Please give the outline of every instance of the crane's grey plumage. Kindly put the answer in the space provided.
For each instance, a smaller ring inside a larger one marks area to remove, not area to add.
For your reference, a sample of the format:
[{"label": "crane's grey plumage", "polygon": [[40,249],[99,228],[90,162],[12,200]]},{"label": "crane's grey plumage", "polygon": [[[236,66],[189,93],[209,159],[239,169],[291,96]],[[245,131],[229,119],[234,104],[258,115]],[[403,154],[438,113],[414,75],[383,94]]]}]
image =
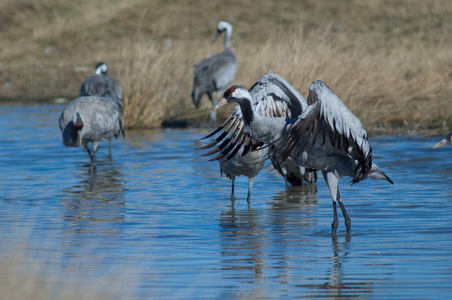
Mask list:
[{"label": "crane's grey plumage", "polygon": [[[194,66],[194,81],[192,93],[193,102],[196,108],[198,108],[203,95],[207,94],[209,98],[213,103],[213,107],[217,103],[223,92],[226,88],[233,80],[237,69],[237,62],[231,46],[232,25],[228,22],[224,21],[220,21],[217,26],[217,33],[214,39],[225,32],[224,43],[224,51],[203,60]],[[211,114],[211,121],[216,121],[216,115],[215,112]],[[215,102],[212,93],[216,93],[215,98]]]},{"label": "crane's grey plumage", "polygon": [[[250,93],[252,97],[255,110],[256,113],[262,116],[273,117],[297,118],[306,108],[306,100],[292,85],[279,75],[274,73],[267,73],[256,82],[250,89]],[[299,166],[296,162],[289,158],[282,162],[275,159],[273,153],[278,144],[274,142],[270,147],[269,153],[271,162],[276,170],[284,177],[286,185],[298,186],[306,183],[309,184],[315,183],[317,179],[317,172],[314,170],[308,171],[305,167]]]},{"label": "crane's grey plumage", "polygon": [[[220,164],[220,172],[225,174],[232,180],[231,197],[232,206],[235,201],[234,189],[235,178],[242,175],[249,178],[247,201],[249,204],[250,200],[251,190],[256,177],[263,167],[268,153],[268,149],[257,150],[263,143],[252,138],[245,130],[240,109],[236,108],[225,122],[217,129],[202,139],[209,138],[219,133],[221,133],[214,141],[203,147],[198,148],[196,150],[207,149],[215,146],[222,141],[221,145],[202,155],[205,156],[220,153],[210,161],[218,160]],[[231,149],[236,155],[229,158],[224,156],[219,147]],[[238,142],[240,143],[238,147],[235,147]],[[257,151],[248,151],[252,149]]]},{"label": "crane's grey plumage", "polygon": [[[122,95],[122,89],[119,83],[113,78],[108,75],[107,76],[108,68],[107,64],[103,62],[99,62],[95,68],[95,74],[90,76],[86,78],[82,85],[80,90],[81,96],[98,96],[106,98],[112,100],[117,103],[120,109],[121,115],[123,110]],[[111,154],[111,138],[109,141],[109,151]]]},{"label": "crane's grey plumage", "polygon": [[433,150],[434,149],[447,145],[452,145],[452,132],[450,132],[440,141],[433,146]]},{"label": "crane's grey plumage", "polygon": [[103,97],[108,97],[112,99],[118,103],[122,109],[122,89],[119,83],[113,78],[107,75],[108,68],[106,64],[100,61],[95,68],[95,74],[90,76],[86,78],[82,85],[80,90],[81,96],[93,96],[95,95]]},{"label": "crane's grey plumage", "polygon": [[[250,94],[253,100],[254,111],[261,116],[294,118],[301,114],[303,110],[307,106],[305,98],[285,80],[277,74],[267,73],[254,84],[250,89]],[[250,149],[255,149],[263,143],[250,138],[246,131],[241,109],[237,106],[234,110],[229,118],[216,130],[205,138],[208,138],[218,133],[221,133],[214,141],[206,146],[199,148],[204,149],[215,147],[213,150],[204,155],[219,153],[213,160],[220,160],[220,169],[222,161],[239,160],[245,170],[255,163],[241,158],[243,152],[246,158],[249,155],[260,155],[264,161],[267,152],[257,151],[260,154],[254,154],[256,151],[249,152]],[[270,155],[274,168],[284,177],[287,187],[288,185],[297,186],[306,183],[316,183],[317,176],[315,171],[308,172],[304,167],[300,166],[290,158],[283,162],[273,159],[273,155]],[[253,166],[258,170],[262,169],[264,163],[260,163]],[[275,150],[275,144],[269,147],[270,154]],[[239,139],[240,135],[244,139]]]},{"label": "crane's grey plumage", "polygon": [[240,86],[234,86],[225,91],[223,98],[214,109],[233,102],[237,102],[242,112],[247,131],[257,139],[276,146],[273,157],[281,163],[289,156],[300,165],[307,168],[321,170],[332,196],[334,217],[332,225],[332,231],[335,235],[338,225],[336,205],[338,201],[346,222],[347,231],[351,226],[351,221],[342,202],[338,187],[338,179],[343,176],[351,176],[353,184],[367,178],[380,179],[393,183],[389,177],[372,161],[372,150],[369,144],[367,134],[360,121],[322,81],[314,81],[309,90],[309,95],[303,111],[298,118],[265,117],[255,113],[251,95],[246,89]]},{"label": "crane's grey plumage", "polygon": [[232,183],[231,194],[231,201],[233,206],[235,201],[234,188],[235,182],[235,178],[239,176],[245,176],[249,178],[248,191],[247,198],[247,202],[250,203],[251,191],[255,180],[258,174],[264,166],[265,160],[267,156],[268,150],[266,149],[257,150],[243,155],[244,147],[241,147],[238,151],[236,156],[230,160],[220,161],[220,169],[221,173],[225,173],[227,177],[231,179]]},{"label": "crane's grey plumage", "polygon": [[[59,126],[62,132],[63,144],[68,147],[72,147],[83,146],[87,151],[93,164],[95,163],[95,155],[99,142],[110,140],[114,137],[116,138],[120,135],[124,135],[123,121],[120,109],[117,103],[106,98],[98,96],[90,96],[86,97],[80,97],[70,102],[63,110],[59,119]],[[89,147],[88,142],[92,142],[92,151]]]}]

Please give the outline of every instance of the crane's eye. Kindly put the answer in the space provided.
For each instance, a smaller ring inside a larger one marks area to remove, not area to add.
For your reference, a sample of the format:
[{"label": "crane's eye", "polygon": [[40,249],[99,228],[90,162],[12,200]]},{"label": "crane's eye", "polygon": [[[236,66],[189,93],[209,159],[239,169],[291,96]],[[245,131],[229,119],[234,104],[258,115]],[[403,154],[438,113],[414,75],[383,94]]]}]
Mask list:
[{"label": "crane's eye", "polygon": [[223,96],[226,97],[224,98],[231,97],[233,92],[235,92],[236,88],[232,87],[228,89],[224,92]]}]

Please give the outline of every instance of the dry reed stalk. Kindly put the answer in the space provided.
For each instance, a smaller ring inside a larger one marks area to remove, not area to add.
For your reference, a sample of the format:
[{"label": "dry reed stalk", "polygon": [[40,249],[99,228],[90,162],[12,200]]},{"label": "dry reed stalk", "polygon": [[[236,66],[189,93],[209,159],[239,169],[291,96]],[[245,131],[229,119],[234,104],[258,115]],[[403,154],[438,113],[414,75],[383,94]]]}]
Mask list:
[{"label": "dry reed stalk", "polygon": [[188,66],[186,61],[182,60],[184,51],[183,45],[179,44],[172,44],[169,42],[159,43],[155,41],[144,42],[136,41],[131,44],[123,53],[124,57],[119,77],[123,86],[123,91],[125,104],[124,117],[125,123],[127,128],[147,128],[159,126],[163,120],[179,115],[187,111],[189,102],[189,93],[184,91],[188,91],[189,84],[183,80],[188,76],[187,72]]}]

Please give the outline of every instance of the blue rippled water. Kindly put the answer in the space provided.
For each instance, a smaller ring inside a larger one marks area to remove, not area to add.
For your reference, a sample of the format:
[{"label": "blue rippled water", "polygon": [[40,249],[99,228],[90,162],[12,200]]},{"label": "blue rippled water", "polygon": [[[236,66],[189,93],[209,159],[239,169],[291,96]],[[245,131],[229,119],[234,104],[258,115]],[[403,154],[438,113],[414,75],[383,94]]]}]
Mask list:
[{"label": "blue rippled water", "polygon": [[[43,262],[46,274],[58,274],[62,282],[68,273],[93,283],[100,278],[112,278],[124,299],[177,298],[323,298],[327,299],[354,298],[446,299],[452,295],[452,148],[431,149],[438,139],[381,138],[371,140],[375,162],[391,177],[395,184],[369,180],[350,186],[347,178],[342,179],[340,187],[343,200],[352,219],[352,233],[346,234],[342,217],[337,237],[331,237],[332,207],[329,192],[321,176],[315,187],[286,189],[283,180],[267,169],[260,173],[253,188],[250,207],[246,204],[247,178],[237,179],[235,210],[230,205],[230,181],[220,175],[217,162],[210,162],[193,149],[200,144],[195,141],[208,132],[201,129],[166,129],[126,132],[126,139],[113,141],[113,158],[108,158],[108,143],[103,144],[98,152],[97,172],[89,172],[89,157],[81,148],[63,148],[57,120],[63,107],[56,105],[37,106],[0,106],[0,260],[19,250],[35,262]],[[28,260],[21,263],[27,269]]]}]

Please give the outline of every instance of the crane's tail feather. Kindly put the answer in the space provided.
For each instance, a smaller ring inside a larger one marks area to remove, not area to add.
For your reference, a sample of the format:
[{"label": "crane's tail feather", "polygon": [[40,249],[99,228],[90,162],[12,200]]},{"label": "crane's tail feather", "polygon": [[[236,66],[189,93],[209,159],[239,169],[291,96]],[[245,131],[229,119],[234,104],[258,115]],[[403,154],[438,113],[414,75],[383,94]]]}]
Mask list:
[{"label": "crane's tail feather", "polygon": [[369,177],[373,179],[384,180],[388,181],[389,183],[394,184],[392,180],[374,163],[373,162],[369,173]]}]

